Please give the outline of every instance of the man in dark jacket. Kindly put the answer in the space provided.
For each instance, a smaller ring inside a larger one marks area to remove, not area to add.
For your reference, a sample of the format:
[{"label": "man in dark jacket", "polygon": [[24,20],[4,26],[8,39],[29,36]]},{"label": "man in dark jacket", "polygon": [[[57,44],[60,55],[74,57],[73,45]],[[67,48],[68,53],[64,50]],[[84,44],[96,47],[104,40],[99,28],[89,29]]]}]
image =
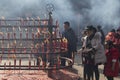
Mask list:
[{"label": "man in dark jacket", "polygon": [[[65,22],[64,23],[64,31],[62,35],[62,37],[65,37],[68,41],[68,48],[67,46],[68,52],[65,56],[66,57],[72,59],[73,59],[74,62],[74,52],[78,51],[77,50],[77,36],[75,34],[74,30],[70,27],[70,23],[67,21]],[[65,63],[64,62],[64,64],[65,64]]]}]

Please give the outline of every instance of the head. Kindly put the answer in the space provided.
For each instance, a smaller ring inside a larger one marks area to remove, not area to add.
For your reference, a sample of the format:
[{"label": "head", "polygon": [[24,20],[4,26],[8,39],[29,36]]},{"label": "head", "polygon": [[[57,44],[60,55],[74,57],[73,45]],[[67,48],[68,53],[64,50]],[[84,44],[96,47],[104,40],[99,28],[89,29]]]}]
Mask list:
[{"label": "head", "polygon": [[98,31],[100,31],[102,27],[101,25],[98,25],[97,28]]},{"label": "head", "polygon": [[70,23],[67,21],[65,22],[64,23],[64,29],[66,30],[70,27]]},{"label": "head", "polygon": [[95,33],[96,32],[96,28],[91,25],[92,26],[87,26],[85,29],[87,33],[87,36],[89,36]]},{"label": "head", "polygon": [[116,31],[117,30],[113,29],[109,32],[111,32],[115,33]]}]

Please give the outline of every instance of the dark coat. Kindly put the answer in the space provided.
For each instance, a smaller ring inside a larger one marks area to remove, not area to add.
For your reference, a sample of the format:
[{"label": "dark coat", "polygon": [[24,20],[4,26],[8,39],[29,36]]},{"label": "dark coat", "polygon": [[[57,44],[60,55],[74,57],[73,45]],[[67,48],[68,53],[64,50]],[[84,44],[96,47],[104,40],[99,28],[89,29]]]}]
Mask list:
[{"label": "dark coat", "polygon": [[62,37],[65,37],[68,41],[68,50],[71,51],[76,52],[77,50],[77,36],[75,34],[74,30],[72,28],[68,28],[70,29],[64,31],[62,35]]}]

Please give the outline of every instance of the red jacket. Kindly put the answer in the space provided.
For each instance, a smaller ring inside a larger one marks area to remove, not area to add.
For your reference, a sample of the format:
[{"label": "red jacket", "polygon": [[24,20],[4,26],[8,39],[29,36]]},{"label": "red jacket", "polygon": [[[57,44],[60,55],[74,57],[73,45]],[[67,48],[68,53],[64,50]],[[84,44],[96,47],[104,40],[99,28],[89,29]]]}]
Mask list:
[{"label": "red jacket", "polygon": [[[118,76],[119,70],[119,65],[118,61],[119,55],[118,49],[114,48],[110,49],[109,53],[107,50],[106,53],[107,61],[104,67],[104,72],[105,76],[110,76],[114,77]],[[112,70],[113,60],[116,60],[114,70]]]}]

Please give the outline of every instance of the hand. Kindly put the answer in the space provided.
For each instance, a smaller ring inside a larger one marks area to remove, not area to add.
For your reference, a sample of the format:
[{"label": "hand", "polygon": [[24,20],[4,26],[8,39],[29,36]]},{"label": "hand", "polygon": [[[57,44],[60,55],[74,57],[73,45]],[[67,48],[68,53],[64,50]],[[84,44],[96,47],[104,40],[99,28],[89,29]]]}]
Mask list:
[{"label": "hand", "polygon": [[88,49],[85,49],[81,52],[86,53],[87,53],[93,50],[92,49],[92,48]]},{"label": "hand", "polygon": [[77,49],[77,53],[80,54],[82,50],[83,49],[79,49],[78,51]]}]

